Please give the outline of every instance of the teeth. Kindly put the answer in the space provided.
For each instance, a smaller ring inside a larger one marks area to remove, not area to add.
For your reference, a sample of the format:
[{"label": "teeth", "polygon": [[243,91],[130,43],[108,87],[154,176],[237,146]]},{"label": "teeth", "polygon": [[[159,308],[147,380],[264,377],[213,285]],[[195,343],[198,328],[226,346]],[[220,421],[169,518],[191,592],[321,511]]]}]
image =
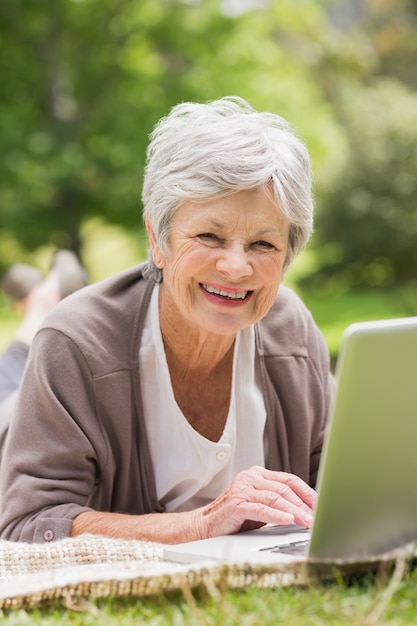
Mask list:
[{"label": "teeth", "polygon": [[247,295],[248,291],[244,291],[232,293],[221,290],[218,289],[213,287],[206,284],[202,284],[202,287],[209,293],[211,293],[232,299],[244,299]]}]

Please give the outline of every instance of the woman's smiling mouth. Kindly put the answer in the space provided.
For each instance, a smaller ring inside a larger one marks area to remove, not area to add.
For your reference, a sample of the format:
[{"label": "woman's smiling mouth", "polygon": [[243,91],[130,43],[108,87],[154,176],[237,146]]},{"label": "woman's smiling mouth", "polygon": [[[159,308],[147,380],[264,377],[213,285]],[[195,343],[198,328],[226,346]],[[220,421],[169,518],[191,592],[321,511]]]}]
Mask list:
[{"label": "woman's smiling mouth", "polygon": [[223,290],[204,283],[200,283],[200,285],[207,293],[212,294],[233,300],[243,300],[250,294],[254,292],[250,291],[235,291],[235,292]]}]

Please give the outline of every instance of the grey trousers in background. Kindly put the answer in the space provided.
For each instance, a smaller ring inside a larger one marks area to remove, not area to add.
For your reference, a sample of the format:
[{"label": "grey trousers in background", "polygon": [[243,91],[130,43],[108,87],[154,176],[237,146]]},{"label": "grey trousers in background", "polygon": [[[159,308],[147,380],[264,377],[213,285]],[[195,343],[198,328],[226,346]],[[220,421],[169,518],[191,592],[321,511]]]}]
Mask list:
[{"label": "grey trousers in background", "polygon": [[18,389],[23,373],[29,351],[29,346],[21,342],[13,341],[6,350],[0,357],[0,403],[12,393]]},{"label": "grey trousers in background", "polygon": [[6,438],[10,422],[12,418],[19,388],[29,351],[29,346],[23,343],[14,340],[0,357],[0,462],[1,460],[1,454]]}]

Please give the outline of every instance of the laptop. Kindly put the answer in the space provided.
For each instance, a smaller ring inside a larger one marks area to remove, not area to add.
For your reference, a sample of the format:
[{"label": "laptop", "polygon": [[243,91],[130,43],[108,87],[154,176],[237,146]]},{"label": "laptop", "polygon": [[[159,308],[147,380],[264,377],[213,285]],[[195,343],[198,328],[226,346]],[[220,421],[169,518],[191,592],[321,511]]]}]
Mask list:
[{"label": "laptop", "polygon": [[285,526],[268,525],[256,530],[164,547],[164,559],[185,563],[208,559],[237,563],[268,564],[302,561],[345,561],[373,559],[417,541],[417,317],[355,323],[348,327],[344,333],[336,369],[337,392],[331,411],[317,482],[318,499],[311,531],[295,525]]}]

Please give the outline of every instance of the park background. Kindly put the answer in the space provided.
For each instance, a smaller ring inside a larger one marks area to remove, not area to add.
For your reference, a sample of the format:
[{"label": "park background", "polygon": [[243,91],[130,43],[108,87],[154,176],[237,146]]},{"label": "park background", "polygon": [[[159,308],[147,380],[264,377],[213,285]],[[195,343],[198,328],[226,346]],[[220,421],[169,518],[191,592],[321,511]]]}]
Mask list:
[{"label": "park background", "polygon": [[[315,178],[316,217],[314,238],[290,271],[285,281],[298,291],[312,311],[335,358],[344,327],[355,320],[417,315],[417,5],[415,0],[0,0],[0,275],[14,262],[32,263],[47,273],[54,249],[69,248],[78,252],[93,283],[145,259],[147,247],[141,216],[141,186],[148,136],[157,120],[182,100],[205,101],[227,95],[240,95],[258,109],[276,112],[289,120],[310,150]],[[382,591],[375,586],[285,591],[226,595],[220,607],[208,599],[192,609],[178,596],[176,602],[110,603],[100,605],[99,624],[133,623],[178,624],[188,623],[257,624],[262,614],[262,624],[361,624],[365,623],[416,624],[415,576],[396,588],[396,603],[372,621],[370,612]],[[97,623],[94,611],[78,618],[58,607],[56,611],[29,616],[23,612],[8,618],[8,624]],[[6,345],[20,319],[0,295],[0,348]]]},{"label": "park background", "polygon": [[[141,185],[148,136],[157,120],[182,100],[205,101],[227,95],[241,95],[256,108],[275,112],[288,119],[310,149],[315,177],[316,217],[314,237],[285,280],[303,296],[323,331],[333,357],[337,354],[343,329],[350,321],[417,314],[417,5],[412,0],[94,0],[0,0],[1,81],[0,96],[0,275],[14,262],[33,263],[47,273],[53,249],[70,248],[79,254],[93,282],[145,259],[147,248],[141,216]],[[0,302],[0,346],[6,343],[19,320],[2,298]]]}]

